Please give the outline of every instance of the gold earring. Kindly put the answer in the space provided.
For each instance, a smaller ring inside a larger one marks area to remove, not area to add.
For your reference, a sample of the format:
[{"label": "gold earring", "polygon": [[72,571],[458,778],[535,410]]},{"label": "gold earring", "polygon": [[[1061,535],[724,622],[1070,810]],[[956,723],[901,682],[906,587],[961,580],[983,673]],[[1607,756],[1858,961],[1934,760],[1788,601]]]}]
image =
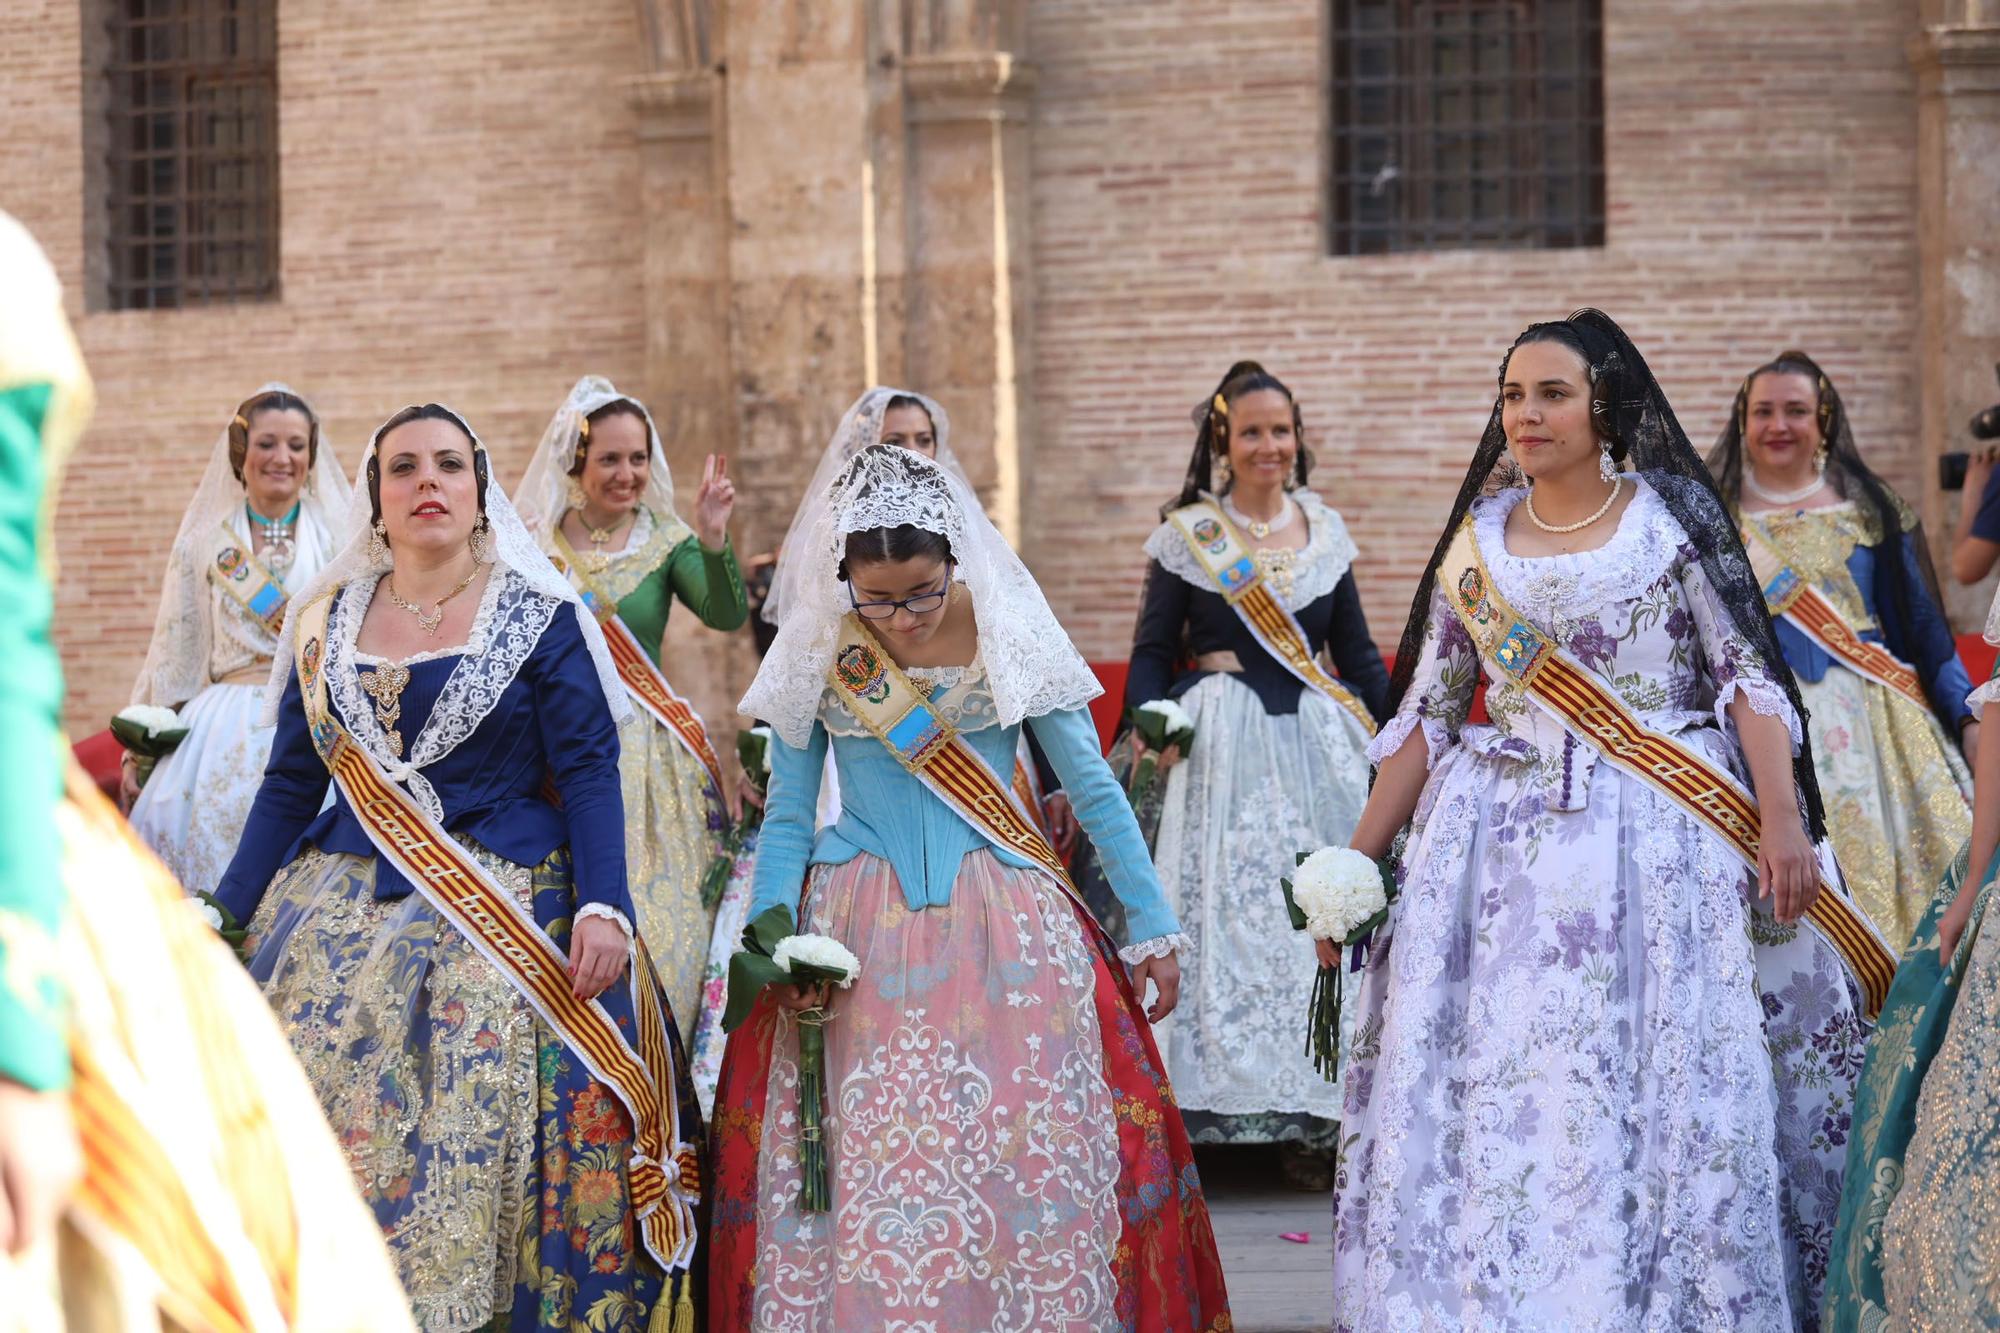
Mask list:
[{"label": "gold earring", "polygon": [[586,501],[586,497],[579,480],[573,477],[567,482],[567,498],[569,508],[581,511]]},{"label": "gold earring", "polygon": [[386,528],[383,520],[377,518],[371,528],[367,554],[372,567],[391,563],[391,552],[386,540]]},{"label": "gold earring", "polygon": [[483,564],[489,562],[491,553],[491,524],[486,515],[482,513],[469,538],[469,547],[475,562]]}]

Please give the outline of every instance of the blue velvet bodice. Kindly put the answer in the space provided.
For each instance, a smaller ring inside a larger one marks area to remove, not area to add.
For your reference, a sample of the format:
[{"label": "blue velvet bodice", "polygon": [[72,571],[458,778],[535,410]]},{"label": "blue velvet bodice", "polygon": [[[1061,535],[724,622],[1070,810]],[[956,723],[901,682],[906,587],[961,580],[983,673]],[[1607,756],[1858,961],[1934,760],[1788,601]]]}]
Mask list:
[{"label": "blue velvet bodice", "polygon": [[[447,833],[472,840],[515,864],[535,866],[561,845],[571,848],[577,903],[602,903],[633,919],[626,881],[618,732],[572,604],[558,603],[527,656],[475,727],[443,756],[417,770],[437,793]],[[218,889],[218,900],[241,921],[248,922],[272,877],[308,847],[374,858],[374,847],[342,793],[322,811],[330,774],[311,741],[295,671],[283,696],[269,762],[236,854]],[[397,729],[412,750],[455,672],[478,665],[456,654],[411,662]],[[523,600],[503,600],[497,615],[533,625],[549,611],[531,603],[545,594],[528,592]],[[392,865],[377,864],[376,896],[403,897],[412,887]],[[508,627],[502,623],[485,635],[486,652],[497,652]],[[337,690],[329,702],[344,725],[354,725],[341,712]]]}]

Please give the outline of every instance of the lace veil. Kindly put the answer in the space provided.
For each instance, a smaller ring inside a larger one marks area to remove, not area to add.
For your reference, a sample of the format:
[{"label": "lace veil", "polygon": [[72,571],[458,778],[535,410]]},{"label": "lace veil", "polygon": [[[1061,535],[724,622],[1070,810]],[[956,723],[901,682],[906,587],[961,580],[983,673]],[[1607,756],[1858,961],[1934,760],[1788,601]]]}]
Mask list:
[{"label": "lace veil", "polygon": [[581,440],[582,423],[595,412],[617,401],[631,404],[645,420],[651,448],[647,485],[643,500],[655,522],[669,530],[671,547],[692,533],[676,512],[673,480],[657,429],[644,403],[618,391],[607,378],[593,375],[580,378],[546,427],[516,491],[520,516],[527,529],[545,548],[550,544],[551,534],[569,506],[568,487]]},{"label": "lace veil", "polygon": [[[208,574],[214,536],[246,503],[246,491],[230,462],[230,432],[235,416],[248,416],[261,399],[278,392],[306,401],[282,382],[269,382],[241,404],[222,427],[201,478],[177,530],[166,567],[153,635],[130,702],[178,707],[198,694],[209,682],[213,631]],[[321,561],[332,554],[337,525],[349,506],[350,490],[313,408],[306,406],[314,433],[313,460],[300,493],[300,514],[294,540],[301,547],[316,542]]]},{"label": "lace veil", "polygon": [[806,536],[808,510],[837,480],[846,464],[861,451],[880,442],[882,423],[890,402],[901,396],[920,402],[932,421],[936,445],[936,462],[970,491],[974,490],[949,445],[950,422],[942,406],[925,395],[884,385],[868,389],[847,409],[814,472],[785,536],[761,615],[771,625],[782,625],[788,607],[798,595],[803,579],[800,562],[785,557],[800,550],[799,543]]},{"label": "lace veil", "polygon": [[[1819,423],[1827,448],[1825,478],[1840,495],[1873,515],[1884,544],[1894,550],[1907,535],[1915,552],[1918,569],[1934,605],[1941,609],[1946,605],[1923,529],[1913,510],[1866,464],[1855,442],[1849,418],[1840,395],[1819,365],[1803,352],[1789,349],[1772,361],[1750,372],[1738,389],[1729,420],[1707,458],[1723,498],[1733,511],[1740,506],[1744,471],[1749,466],[1744,442],[1749,392],[1754,381],[1765,373],[1800,373],[1812,379],[1817,386]],[[1875,579],[1878,604],[1886,600],[1903,627],[1912,624],[1907,585],[1894,563],[1879,562]]]},{"label": "lace veil", "polygon": [[[531,589],[575,606],[584,638],[615,721],[622,722],[631,715],[631,705],[596,619],[584,608],[571,582],[556,570],[527,529],[502,487],[492,478],[486,446],[454,410],[451,417],[473,442],[477,469],[486,477],[484,511],[491,527],[491,563],[515,571]],[[382,432],[379,427],[367,444],[358,465],[347,510],[337,530],[336,555],[291,601],[297,607],[348,582],[380,575],[393,567],[393,561],[373,562],[369,553],[373,508],[367,481],[369,465],[376,457]],[[279,705],[292,672],[296,648],[296,617],[288,617],[281,635],[265,697],[262,721],[267,725],[275,723]]]},{"label": "lace veil", "polygon": [[1029,717],[1082,706],[1103,690],[1061,627],[1031,574],[990,521],[963,476],[906,449],[876,445],[860,449],[824,490],[808,495],[798,517],[805,533],[790,546],[796,593],[739,711],[765,720],[789,745],[805,747],[818,711],[842,620],[851,600],[837,573],[849,533],[907,524],[945,537],[956,561],[956,579],[970,589],[980,640],[980,652],[1001,724],[1011,726]]},{"label": "lace veil", "polygon": [[[1590,367],[1593,415],[1600,434],[1611,441],[1613,458],[1644,475],[1687,535],[1736,631],[1761,654],[1770,678],[1782,686],[1804,733],[1807,711],[1779,645],[1761,589],[1752,572],[1735,523],[1701,457],[1692,448],[1655,376],[1623,330],[1605,313],[1585,307],[1564,320],[1532,325],[1514,341],[1500,367],[1499,380],[1503,385],[1513,350],[1526,342],[1552,340],[1572,348]],[[1497,389],[1493,408],[1450,515],[1419,584],[1403,634],[1391,682],[1389,710],[1399,707],[1420,657],[1440,565],[1474,500],[1514,483],[1503,424],[1503,401]],[[1794,756],[1794,775],[1811,838],[1817,843],[1826,837],[1823,808],[1808,738]]]}]

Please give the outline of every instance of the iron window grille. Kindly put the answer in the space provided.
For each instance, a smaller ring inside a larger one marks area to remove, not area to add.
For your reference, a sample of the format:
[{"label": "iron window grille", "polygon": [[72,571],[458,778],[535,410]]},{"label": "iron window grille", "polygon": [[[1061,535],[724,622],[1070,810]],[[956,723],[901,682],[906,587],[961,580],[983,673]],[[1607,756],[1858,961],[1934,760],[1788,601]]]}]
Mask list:
[{"label": "iron window grille", "polygon": [[1603,245],[1605,225],[1602,0],[1332,0],[1329,251],[1339,256],[1462,248],[1559,248]]},{"label": "iron window grille", "polygon": [[104,225],[106,296],[112,309],[146,309],[274,299],[278,296],[278,189],[275,0],[111,0],[104,8]]}]

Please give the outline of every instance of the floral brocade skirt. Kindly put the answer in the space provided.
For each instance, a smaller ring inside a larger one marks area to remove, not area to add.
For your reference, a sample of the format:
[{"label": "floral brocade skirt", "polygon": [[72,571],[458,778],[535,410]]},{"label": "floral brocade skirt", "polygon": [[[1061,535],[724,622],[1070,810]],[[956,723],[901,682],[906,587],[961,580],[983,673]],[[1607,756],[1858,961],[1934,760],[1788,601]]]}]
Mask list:
[{"label": "floral brocade skirt", "polygon": [[1827,826],[1851,893],[1894,949],[1906,944],[1971,829],[1971,773],[1931,711],[1844,668],[1832,667],[1819,682],[1800,681]]},{"label": "floral brocade skirt", "polygon": [[[275,877],[249,927],[250,966],[291,1041],[346,1156],[356,1186],[384,1232],[418,1324],[426,1333],[487,1329],[645,1333],[655,1303],[665,1298],[661,1272],[639,1243],[626,1173],[634,1139],[630,1119],[612,1092],[589,1075],[510,983],[417,893],[393,900],[374,897],[375,859],[308,850]],[[573,901],[567,849],[532,868],[513,864],[470,842],[472,855],[526,906],[560,947],[566,947]],[[630,989],[618,984],[605,994],[614,1018],[630,1015]],[[691,1093],[684,1081],[684,1112],[692,1122]]]},{"label": "floral brocade skirt", "polygon": [[711,937],[712,912],[701,902],[701,881],[716,852],[723,814],[705,769],[661,722],[637,707],[620,729],[620,777],[625,809],[627,880],[643,937],[675,1015],[689,1022],[698,1009],[703,973]]},{"label": "floral brocade skirt", "polygon": [[726,1009],[729,958],[739,949],[753,895],[756,851],[762,827],[748,831],[732,865],[730,877],[716,912],[702,984],[700,1009],[693,1021],[693,1037],[688,1061],[704,1117],[712,1113],[727,1038],[721,1026]]},{"label": "floral brocade skirt", "polygon": [[834,997],[825,1036],[830,1212],[801,1212],[797,1019],[767,999],[729,1042],[717,1098],[715,1214],[710,1236],[710,1327],[827,1333],[893,1327],[963,1330],[1228,1329],[1227,1298],[1204,1199],[1172,1094],[1115,952],[1098,929],[1040,877],[978,851],[964,858],[950,905],[911,911],[890,865],[870,855],[812,871],[806,913],[809,928],[841,940],[863,963],[859,981]]}]

